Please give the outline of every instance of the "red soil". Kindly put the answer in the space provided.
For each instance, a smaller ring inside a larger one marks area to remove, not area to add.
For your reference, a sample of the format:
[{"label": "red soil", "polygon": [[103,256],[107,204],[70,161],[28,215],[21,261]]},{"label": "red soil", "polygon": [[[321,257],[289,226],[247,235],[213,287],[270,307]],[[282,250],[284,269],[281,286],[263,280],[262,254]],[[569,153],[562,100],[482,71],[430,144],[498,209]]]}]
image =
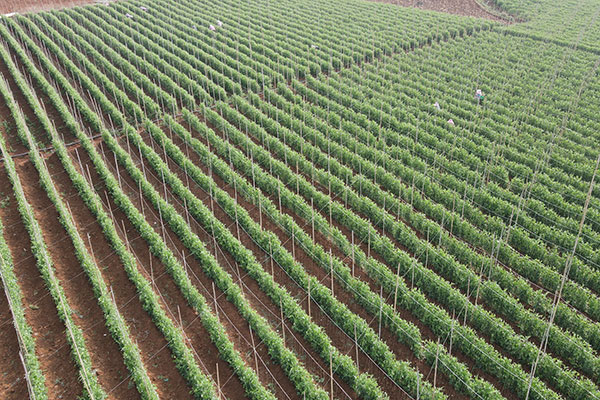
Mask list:
[{"label": "red soil", "polygon": [[0,13],[4,14],[14,12],[22,13],[43,11],[47,10],[64,8],[96,3],[96,0],[0,0]]},{"label": "red soil", "polygon": [[414,7],[424,9],[437,11],[465,16],[470,16],[489,19],[497,21],[506,22],[506,21],[498,16],[491,13],[486,10],[475,0],[369,0],[372,1],[388,3],[406,7]]}]

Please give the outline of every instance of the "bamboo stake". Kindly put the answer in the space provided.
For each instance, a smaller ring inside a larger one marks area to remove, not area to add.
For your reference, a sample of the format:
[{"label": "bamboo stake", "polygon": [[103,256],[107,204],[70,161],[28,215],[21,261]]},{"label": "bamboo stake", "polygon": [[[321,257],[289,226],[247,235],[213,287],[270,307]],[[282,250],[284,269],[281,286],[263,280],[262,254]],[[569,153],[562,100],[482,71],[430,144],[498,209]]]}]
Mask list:
[{"label": "bamboo stake", "polygon": [[436,358],[435,360],[434,371],[433,386],[436,386],[437,374],[438,364],[439,352],[440,340],[438,336],[436,351]]},{"label": "bamboo stake", "polygon": [[414,283],[415,267],[415,262],[414,259],[411,265],[411,289],[415,288],[414,287]]},{"label": "bamboo stake", "polygon": [[467,295],[465,299],[465,306],[464,317],[463,326],[466,326],[467,314],[468,310],[468,306],[470,295],[470,284],[471,276],[469,276],[468,280]]},{"label": "bamboo stake", "polygon": [[183,332],[183,323],[181,314],[180,307],[178,304],[177,307],[179,319],[180,326]]},{"label": "bamboo stake", "polygon": [[455,322],[455,312],[453,309],[453,313],[451,327],[450,334],[449,349],[448,353],[450,356],[452,352],[453,338],[453,334]]},{"label": "bamboo stake", "polygon": [[283,311],[282,299],[280,297],[280,310],[282,329],[282,335],[284,344],[284,346],[286,342],[285,333],[285,323]]},{"label": "bamboo stake", "polygon": [[378,334],[379,338],[381,338],[382,322],[383,314],[382,316],[383,310],[383,302],[384,304],[383,295],[383,286],[381,286],[380,293],[381,301],[380,305],[379,320],[379,329]]},{"label": "bamboo stake", "polygon": [[331,291],[333,297],[334,295],[334,272],[333,265],[332,252],[330,247],[329,254],[330,265],[331,275]]},{"label": "bamboo stake", "polygon": [[212,288],[214,301],[214,305],[215,313],[217,317],[218,321],[219,319],[219,314],[217,304],[217,299],[215,285],[213,280],[212,284]]},{"label": "bamboo stake", "polygon": [[315,198],[311,197],[311,221],[312,231],[312,235],[313,243],[315,240],[315,226],[314,219],[315,221],[314,206],[314,199]]},{"label": "bamboo stake", "polygon": [[295,232],[292,227],[292,242],[291,240],[292,248],[292,254],[294,259],[296,258],[295,251]]},{"label": "bamboo stake", "polygon": [[311,280],[309,278],[308,280],[308,314],[310,319],[311,317],[311,288],[310,284]]},{"label": "bamboo stake", "polygon": [[333,400],[334,398],[333,388],[334,384],[333,377],[333,363],[332,361],[333,351],[331,348],[330,353],[330,364],[329,362],[330,370],[330,399]]},{"label": "bamboo stake", "polygon": [[357,332],[356,323],[354,323],[354,333],[355,345],[356,359],[357,371],[359,368],[359,349],[357,337]]},{"label": "bamboo stake", "polygon": [[249,328],[251,340],[251,342],[254,354],[255,367],[258,375],[259,367],[258,361],[257,350],[255,344],[253,332],[251,325]]},{"label": "bamboo stake", "polygon": [[394,313],[396,313],[397,309],[397,300],[399,284],[399,277],[400,267],[400,263],[399,263],[397,268],[396,281],[394,299]]},{"label": "bamboo stake", "polygon": [[270,259],[271,273],[273,277],[274,280],[274,262],[273,258],[272,245],[271,241],[269,241],[269,251]]},{"label": "bamboo stake", "polygon": [[367,257],[370,258],[371,239],[371,232],[369,229],[368,234],[368,252]]},{"label": "bamboo stake", "polygon": [[354,278],[355,274],[355,243],[354,236],[354,232],[353,230],[351,235],[352,237],[352,275]]},{"label": "bamboo stake", "polygon": [[220,400],[222,397],[221,388],[220,384],[219,367],[217,362],[216,365],[216,370],[217,386],[217,390],[219,398]]}]

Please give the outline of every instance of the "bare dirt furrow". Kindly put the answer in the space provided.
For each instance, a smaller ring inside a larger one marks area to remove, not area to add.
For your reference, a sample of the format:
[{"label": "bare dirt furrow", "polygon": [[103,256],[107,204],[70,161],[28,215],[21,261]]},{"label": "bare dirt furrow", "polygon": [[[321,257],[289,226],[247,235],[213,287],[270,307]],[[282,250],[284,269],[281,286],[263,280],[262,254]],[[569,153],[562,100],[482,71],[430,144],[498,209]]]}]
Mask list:
[{"label": "bare dirt furrow", "polygon": [[15,12],[22,13],[37,12],[47,10],[58,9],[96,3],[96,0],[42,0],[44,1],[36,0],[0,0],[0,13],[6,13]]},{"label": "bare dirt furrow", "polygon": [[494,8],[490,6],[483,7],[480,3],[485,3],[485,0],[399,0],[369,0],[372,1],[393,4],[405,7],[412,7],[420,9],[431,10],[464,16],[470,16],[480,18],[484,18],[504,23],[509,23],[506,19],[500,16],[502,12],[494,10],[494,14],[490,11]]}]

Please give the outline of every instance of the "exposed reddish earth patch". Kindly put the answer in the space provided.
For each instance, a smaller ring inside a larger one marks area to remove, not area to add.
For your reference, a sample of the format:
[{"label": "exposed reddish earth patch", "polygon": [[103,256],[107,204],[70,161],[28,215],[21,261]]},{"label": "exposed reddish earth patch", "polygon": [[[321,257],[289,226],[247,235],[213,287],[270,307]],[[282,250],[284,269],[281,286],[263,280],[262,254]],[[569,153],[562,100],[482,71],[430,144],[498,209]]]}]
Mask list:
[{"label": "exposed reddish earth patch", "polygon": [[489,19],[500,22],[507,22],[507,20],[489,12],[474,0],[369,0],[371,1],[395,4],[401,6],[438,11],[458,15]]},{"label": "exposed reddish earth patch", "polygon": [[47,10],[65,8],[98,3],[94,0],[0,0],[0,13],[4,14],[9,13],[16,12],[20,13],[35,12]]}]

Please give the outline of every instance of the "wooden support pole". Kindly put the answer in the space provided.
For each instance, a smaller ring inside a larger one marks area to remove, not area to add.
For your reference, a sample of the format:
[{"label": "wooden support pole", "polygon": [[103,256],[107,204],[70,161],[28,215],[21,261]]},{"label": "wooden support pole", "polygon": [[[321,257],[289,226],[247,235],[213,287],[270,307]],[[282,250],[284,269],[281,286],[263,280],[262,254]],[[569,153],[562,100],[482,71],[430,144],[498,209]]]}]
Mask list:
[{"label": "wooden support pole", "polygon": [[259,208],[259,225],[261,230],[263,229],[263,225],[262,210],[262,199],[260,196],[259,198],[258,204]]},{"label": "wooden support pole", "polygon": [[415,262],[414,259],[411,265],[411,289],[415,288],[414,287],[415,268]]},{"label": "wooden support pole", "polygon": [[185,254],[185,253],[182,249],[182,260],[185,274],[187,279],[189,279],[189,277],[187,261]]},{"label": "wooden support pole", "polygon": [[142,192],[141,185],[141,181],[139,181],[138,184],[138,189],[140,202],[140,206],[144,220],[146,219],[145,212],[143,197]]},{"label": "wooden support pole", "polygon": [[383,306],[384,302],[383,297],[383,286],[381,286],[380,290],[380,294],[381,300],[379,314],[379,328],[378,335],[380,339],[381,337],[382,324],[383,316]]},{"label": "wooden support pole", "polygon": [[219,371],[219,367],[217,362],[216,365],[216,370],[217,386],[217,390],[219,399],[223,398],[222,397],[221,389]]},{"label": "wooden support pole", "polygon": [[396,313],[397,309],[397,300],[399,284],[399,277],[400,267],[400,263],[399,263],[397,268],[396,281],[394,297],[394,313]]},{"label": "wooden support pole", "polygon": [[333,266],[332,251],[330,247],[329,254],[330,267],[331,275],[331,291],[333,297],[334,295],[334,270]]},{"label": "wooden support pole", "polygon": [[468,281],[467,291],[467,295],[465,299],[465,306],[464,315],[463,326],[466,326],[467,317],[469,300],[470,296],[470,284],[471,276],[469,276]]},{"label": "wooden support pole", "polygon": [[116,153],[112,153],[114,154],[115,168],[117,174],[119,185],[120,188],[123,189],[122,185],[120,172],[119,169],[119,163],[118,165]]},{"label": "wooden support pole", "polygon": [[270,259],[271,273],[274,280],[274,262],[273,257],[272,244],[270,240],[269,243],[269,253]]},{"label": "wooden support pole", "polygon": [[292,236],[292,254],[294,259],[296,258],[295,251],[295,232],[293,228],[292,227],[292,232],[291,230]]},{"label": "wooden support pole", "polygon": [[329,362],[330,370],[330,399],[333,400],[334,398],[333,388],[334,384],[333,377],[333,364],[332,360],[333,354],[333,349],[330,349],[330,358]]},{"label": "wooden support pole", "polygon": [[212,289],[213,293],[214,303],[215,314],[218,320],[219,320],[219,314],[217,304],[217,299],[215,285],[213,280],[212,285]]},{"label": "wooden support pole", "polygon": [[183,331],[183,323],[181,314],[180,307],[181,306],[177,305],[177,309],[178,313],[180,326]]},{"label": "wooden support pole", "polygon": [[280,214],[282,212],[282,208],[281,193],[281,183],[282,182],[278,181],[277,189],[278,193],[278,202]]},{"label": "wooden support pole", "polygon": [[368,234],[368,250],[367,257],[370,258],[371,242],[371,232],[369,229]]},{"label": "wooden support pole", "polygon": [[352,275],[354,278],[355,274],[355,243],[354,236],[354,232],[353,230],[351,234],[352,240]]},{"label": "wooden support pole", "polygon": [[451,327],[450,334],[449,347],[449,351],[448,352],[450,356],[452,352],[453,339],[453,335],[455,323],[455,312],[453,309],[453,313]]},{"label": "wooden support pole", "polygon": [[355,347],[355,351],[357,371],[359,368],[359,349],[357,337],[357,332],[356,323],[354,323],[354,331]]},{"label": "wooden support pole", "polygon": [[283,311],[282,299],[280,297],[280,310],[282,329],[282,335],[284,344],[284,346],[286,342],[285,331],[285,323]]},{"label": "wooden support pole", "polygon": [[259,366],[258,361],[257,350],[255,344],[252,327],[250,325],[249,329],[254,356],[255,366],[257,374],[258,376]]},{"label": "wooden support pole", "polygon": [[308,299],[307,303],[308,307],[308,314],[310,319],[311,317],[311,281],[312,280],[308,279],[308,285],[307,292],[308,290],[308,295],[307,299]]},{"label": "wooden support pole", "polygon": [[436,350],[436,358],[435,360],[434,371],[433,386],[436,386],[437,376],[438,363],[439,353],[440,340],[438,336],[438,338]]},{"label": "wooden support pole", "polygon": [[149,259],[150,270],[151,282],[151,283],[154,288],[155,282],[154,283],[153,265],[152,254],[150,248],[148,249]]},{"label": "wooden support pole", "polygon": [[237,199],[236,197],[234,210],[235,212],[235,220],[237,237],[238,241],[240,241],[241,243],[240,236],[240,229],[238,219],[238,213],[237,209],[238,203],[237,204]]},{"label": "wooden support pole", "polygon": [[384,197],[383,203],[382,214],[382,232],[384,236],[385,234],[385,220],[386,206],[385,202],[386,198]]},{"label": "wooden support pole", "polygon": [[315,198],[311,197],[311,221],[312,231],[312,235],[313,243],[315,240],[315,222],[314,203],[314,199]]}]

